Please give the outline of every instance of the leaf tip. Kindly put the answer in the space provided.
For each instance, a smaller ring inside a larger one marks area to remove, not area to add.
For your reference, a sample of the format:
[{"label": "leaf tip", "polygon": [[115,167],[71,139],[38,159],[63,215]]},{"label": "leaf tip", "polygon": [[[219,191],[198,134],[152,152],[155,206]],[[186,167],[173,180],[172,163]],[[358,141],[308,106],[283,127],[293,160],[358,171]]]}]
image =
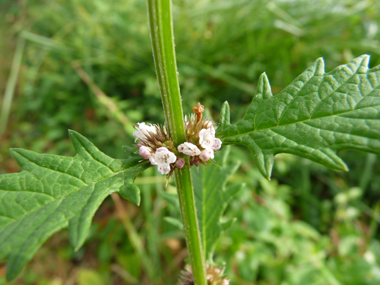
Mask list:
[{"label": "leaf tip", "polygon": [[324,59],[322,57],[318,58],[315,62],[315,75],[320,76],[324,75],[325,71],[325,66]]},{"label": "leaf tip", "polygon": [[228,101],[225,101],[222,106],[220,116],[220,120],[219,125],[222,130],[226,125],[230,124],[230,107]]},{"label": "leaf tip", "polygon": [[256,164],[262,174],[266,179],[271,180],[271,176],[274,163],[274,155],[272,154],[260,154],[254,157]]},{"label": "leaf tip", "polygon": [[[16,160],[19,165],[23,168],[23,166],[27,164],[28,160],[26,160],[24,156],[26,152],[31,152],[26,150],[25,150],[21,148],[10,148],[9,151],[12,157]],[[24,155],[23,153],[24,151]]]},{"label": "leaf tip", "polygon": [[81,135],[77,132],[73,130],[69,129],[68,130],[69,136],[72,141],[74,140],[72,139],[77,139],[78,137],[82,137],[82,135]]},{"label": "leaf tip", "polygon": [[362,59],[361,66],[361,67],[365,69],[363,70],[358,70],[362,72],[367,72],[367,71],[369,68],[370,59],[370,55],[366,54],[365,54],[358,57]]},{"label": "leaf tip", "polygon": [[264,99],[268,99],[273,96],[270,85],[269,80],[265,72],[264,72],[260,75],[258,85],[258,93],[262,94],[262,95]]},{"label": "leaf tip", "polygon": [[19,148],[11,148],[10,147],[9,152],[14,158],[14,154],[15,156],[18,152]]},{"label": "leaf tip", "polygon": [[136,185],[131,182],[127,181],[126,184],[120,187],[118,192],[121,197],[133,203],[138,206],[139,206],[141,201],[140,190],[137,185]]}]

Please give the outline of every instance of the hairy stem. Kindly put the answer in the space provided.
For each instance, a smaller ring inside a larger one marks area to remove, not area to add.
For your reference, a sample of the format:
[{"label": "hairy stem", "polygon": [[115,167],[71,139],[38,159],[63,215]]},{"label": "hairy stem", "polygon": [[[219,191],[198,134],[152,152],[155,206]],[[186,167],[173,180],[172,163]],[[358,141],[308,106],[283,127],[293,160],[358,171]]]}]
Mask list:
[{"label": "hairy stem", "polygon": [[[153,53],[156,70],[168,131],[176,146],[186,141],[182,107],[177,72],[174,46],[171,8],[171,4],[170,0],[148,0],[148,12]],[[201,238],[196,213],[194,194],[191,176],[188,165],[182,169],[182,173],[177,169],[175,173],[175,177],[178,191],[182,219],[184,226],[189,256],[194,278],[195,285],[207,285],[206,276],[205,260],[202,248]]]}]

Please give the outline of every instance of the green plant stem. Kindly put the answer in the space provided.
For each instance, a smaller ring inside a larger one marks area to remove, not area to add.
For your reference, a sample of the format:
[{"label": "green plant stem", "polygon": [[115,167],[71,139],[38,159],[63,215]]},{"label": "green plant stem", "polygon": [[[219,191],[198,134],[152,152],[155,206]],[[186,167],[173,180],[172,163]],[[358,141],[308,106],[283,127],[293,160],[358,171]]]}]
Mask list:
[{"label": "green plant stem", "polygon": [[[173,35],[173,30],[170,0],[148,0],[148,12],[153,53],[156,70],[168,131],[176,146],[186,141],[183,116],[182,106],[178,80]],[[203,253],[200,233],[197,219],[193,187],[190,171],[187,165],[180,171],[176,169],[175,176],[179,198],[182,219],[184,226],[189,257],[194,279],[195,285],[207,285],[206,276],[205,258]]]}]

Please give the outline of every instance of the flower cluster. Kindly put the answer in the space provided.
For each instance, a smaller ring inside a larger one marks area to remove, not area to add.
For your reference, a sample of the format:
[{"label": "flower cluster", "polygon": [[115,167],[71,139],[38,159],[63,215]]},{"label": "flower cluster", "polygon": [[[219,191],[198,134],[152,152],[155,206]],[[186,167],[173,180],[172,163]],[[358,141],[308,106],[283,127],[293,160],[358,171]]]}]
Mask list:
[{"label": "flower cluster", "polygon": [[136,138],[137,147],[139,148],[139,153],[144,160],[149,160],[152,165],[157,165],[159,172],[164,175],[172,173],[176,168],[182,169],[186,162],[188,156],[190,166],[195,165],[198,167],[199,163],[206,164],[209,160],[214,158],[214,152],[220,149],[222,143],[220,139],[215,137],[215,129],[211,121],[202,118],[203,106],[198,103],[197,107],[193,108],[196,114],[192,114],[189,118],[185,117],[185,129],[187,141],[175,147],[172,140],[168,135],[165,128],[162,126],[143,123],[138,123],[133,134]]},{"label": "flower cluster", "polygon": [[[207,265],[206,270],[206,272],[207,284],[218,285],[229,285],[230,281],[226,278],[224,276],[224,268],[220,268],[213,266],[211,266]],[[180,276],[179,280],[179,284],[184,285],[190,285],[194,284],[194,278],[191,267],[187,263],[184,270],[182,270]]]}]

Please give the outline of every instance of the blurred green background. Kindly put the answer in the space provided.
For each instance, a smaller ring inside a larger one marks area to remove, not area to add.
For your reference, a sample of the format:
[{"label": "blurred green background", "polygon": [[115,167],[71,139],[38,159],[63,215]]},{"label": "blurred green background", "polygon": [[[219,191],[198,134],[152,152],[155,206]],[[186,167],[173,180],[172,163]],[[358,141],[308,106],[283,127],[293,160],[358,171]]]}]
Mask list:
[{"label": "blurred green background", "polygon": [[[1,0],[0,5],[0,94],[4,94],[6,87],[15,83],[14,93],[8,91],[10,107],[2,101],[2,124],[8,119],[7,127],[0,139],[0,173],[15,172],[21,170],[8,151],[11,146],[56,154],[75,155],[66,129],[74,129],[93,141],[102,151],[114,157],[123,158],[122,146],[133,144],[132,127],[136,122],[164,123],[164,119],[152,57],[145,0]],[[219,265],[224,265],[233,285],[290,285],[316,284],[347,285],[380,285],[380,203],[380,159],[375,155],[352,151],[339,153],[351,168],[349,173],[335,172],[317,164],[289,155],[277,155],[272,182],[262,178],[252,161],[247,149],[234,147],[230,159],[240,159],[243,165],[229,183],[245,182],[246,186],[231,203],[226,212],[228,218],[236,217],[236,223],[220,238],[215,258]],[[201,102],[216,122],[222,102],[229,100],[233,122],[242,117],[255,91],[258,77],[265,70],[276,94],[319,57],[324,57],[327,71],[362,54],[371,54],[371,67],[380,64],[380,2],[376,0],[273,0],[173,0],[175,39],[184,111],[188,113],[197,102]],[[70,247],[67,230],[56,234],[41,248],[14,284],[58,285],[149,284],[175,284],[186,257],[183,235],[163,218],[177,214],[161,193],[175,191],[172,186],[165,188],[163,178],[150,168],[137,181],[142,191],[142,205],[138,208],[126,201],[122,204],[151,261],[150,269],[135,250],[111,198],[106,200],[97,213],[85,246],[77,252]],[[0,263],[0,276],[4,276],[5,263]],[[8,75],[18,73],[17,82]],[[14,55],[20,62],[12,67]]]}]

